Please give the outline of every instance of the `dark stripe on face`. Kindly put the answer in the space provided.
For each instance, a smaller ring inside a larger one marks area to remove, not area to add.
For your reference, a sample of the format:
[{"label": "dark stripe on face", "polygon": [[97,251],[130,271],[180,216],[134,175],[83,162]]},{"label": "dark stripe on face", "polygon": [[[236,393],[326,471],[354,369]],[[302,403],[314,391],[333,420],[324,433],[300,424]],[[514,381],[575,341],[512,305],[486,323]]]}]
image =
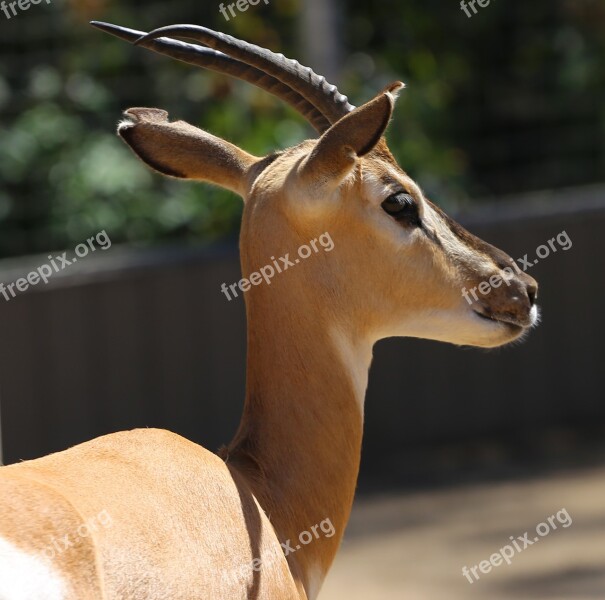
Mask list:
[{"label": "dark stripe on face", "polygon": [[501,250],[485,242],[472,234],[465,229],[431,201],[426,200],[429,205],[443,220],[457,238],[464,244],[468,246],[492,260],[499,269],[512,266],[514,262],[510,256]]},{"label": "dark stripe on face", "polygon": [[436,245],[441,248],[443,247],[441,240],[437,237],[436,233],[428,228],[425,223],[421,219],[420,227],[421,231],[425,234],[427,238],[433,242]]}]

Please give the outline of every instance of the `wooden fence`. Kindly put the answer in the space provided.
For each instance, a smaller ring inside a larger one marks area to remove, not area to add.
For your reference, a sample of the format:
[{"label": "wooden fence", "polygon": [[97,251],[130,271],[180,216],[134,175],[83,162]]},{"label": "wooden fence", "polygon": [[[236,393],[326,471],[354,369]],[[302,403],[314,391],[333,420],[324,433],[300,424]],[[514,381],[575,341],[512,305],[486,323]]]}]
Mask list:
[{"label": "wooden fence", "polygon": [[[244,392],[245,336],[244,306],[240,300],[226,301],[219,284],[240,279],[236,244],[209,250],[166,249],[139,251],[115,247],[79,263],[44,285],[8,301],[0,298],[0,389],[2,436],[5,463],[36,457],[115,430],[152,426],[169,428],[212,449],[227,441],[236,428]],[[602,347],[605,331],[605,200],[602,187],[548,195],[487,208],[461,220],[474,232],[517,257],[535,254],[535,249],[565,229],[574,244],[568,251],[560,250],[536,264],[531,273],[539,280],[543,322],[524,344],[489,352],[457,348],[421,340],[387,340],[377,344],[367,400],[366,447],[370,460],[413,446],[564,426],[605,423]],[[0,266],[0,281],[11,282],[46,261],[32,257]]]}]

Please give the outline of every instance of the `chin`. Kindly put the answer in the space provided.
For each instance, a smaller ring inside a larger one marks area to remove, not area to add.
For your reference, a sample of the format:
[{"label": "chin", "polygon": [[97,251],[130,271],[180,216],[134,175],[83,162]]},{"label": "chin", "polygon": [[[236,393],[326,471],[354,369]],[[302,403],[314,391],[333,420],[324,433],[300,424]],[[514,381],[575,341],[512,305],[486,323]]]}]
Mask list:
[{"label": "chin", "polygon": [[482,327],[487,329],[487,334],[494,338],[487,342],[483,339],[471,345],[487,348],[494,348],[513,343],[518,343],[522,342],[533,328],[537,326],[540,320],[540,312],[538,306],[534,305],[530,311],[526,322],[521,323],[502,320],[486,317],[478,313],[473,314],[475,319],[481,322]]},{"label": "chin", "polygon": [[487,349],[496,348],[516,343],[521,343],[527,336],[531,328],[505,323],[494,325],[494,331],[490,332],[488,339],[483,338],[475,341],[474,343],[464,344]]},{"label": "chin", "polygon": [[465,307],[458,310],[445,310],[441,309],[425,311],[402,324],[401,330],[396,335],[434,340],[461,346],[471,346],[483,348],[494,348],[517,342],[523,341],[527,335],[539,322],[540,316],[538,307],[534,306],[531,310],[526,323],[516,323],[485,317]]}]

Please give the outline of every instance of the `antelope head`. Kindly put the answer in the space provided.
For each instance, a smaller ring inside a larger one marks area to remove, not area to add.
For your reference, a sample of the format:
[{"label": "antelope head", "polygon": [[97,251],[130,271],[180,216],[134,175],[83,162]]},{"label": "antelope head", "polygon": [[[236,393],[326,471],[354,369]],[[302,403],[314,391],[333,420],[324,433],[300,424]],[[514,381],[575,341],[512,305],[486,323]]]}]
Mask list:
[{"label": "antelope head", "polygon": [[[274,309],[279,303],[311,310],[321,319],[373,341],[390,336],[422,337],[462,345],[494,347],[516,340],[537,323],[536,280],[514,268],[514,262],[507,254],[467,232],[428,199],[392,156],[383,136],[392,115],[397,96],[404,84],[395,83],[357,109],[333,86],[307,68],[267,50],[199,26],[180,25],[161,28],[148,34],[103,23],[93,23],[96,27],[144,47],[188,63],[226,73],[252,83],[283,99],[303,115],[318,132],[320,137],[260,159],[183,121],[171,122],[163,109],[130,108],[119,128],[119,135],[145,163],[166,176],[207,181],[238,193],[245,203],[241,235],[242,268],[245,276],[327,231],[337,250],[302,262],[289,272],[251,290],[248,299],[249,315],[262,306]],[[472,298],[462,292],[476,288],[483,282],[491,282],[489,293]],[[195,40],[198,44],[179,42],[174,37]]]}]

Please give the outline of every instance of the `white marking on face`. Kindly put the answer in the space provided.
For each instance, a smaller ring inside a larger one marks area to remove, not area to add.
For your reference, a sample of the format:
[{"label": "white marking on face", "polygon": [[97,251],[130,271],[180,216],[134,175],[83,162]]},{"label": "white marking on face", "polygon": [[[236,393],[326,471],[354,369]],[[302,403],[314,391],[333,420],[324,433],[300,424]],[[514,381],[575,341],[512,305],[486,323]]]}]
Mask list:
[{"label": "white marking on face", "polygon": [[381,179],[370,172],[364,172],[363,177],[363,181],[367,197],[374,203],[379,204],[385,200],[392,192],[391,186],[384,183]]},{"label": "white marking on face", "polygon": [[17,548],[0,537],[0,600],[64,600],[67,596],[66,587],[63,580],[52,568],[48,561],[40,557],[29,554]]},{"label": "white marking on face", "polygon": [[[426,202],[421,189],[410,177],[397,170],[390,164],[381,162],[381,167],[383,174],[399,184],[405,191],[413,196],[418,203],[420,217],[422,217]],[[364,181],[369,196],[375,203],[379,204],[395,191],[392,184],[388,184],[371,172],[364,172]]]}]

